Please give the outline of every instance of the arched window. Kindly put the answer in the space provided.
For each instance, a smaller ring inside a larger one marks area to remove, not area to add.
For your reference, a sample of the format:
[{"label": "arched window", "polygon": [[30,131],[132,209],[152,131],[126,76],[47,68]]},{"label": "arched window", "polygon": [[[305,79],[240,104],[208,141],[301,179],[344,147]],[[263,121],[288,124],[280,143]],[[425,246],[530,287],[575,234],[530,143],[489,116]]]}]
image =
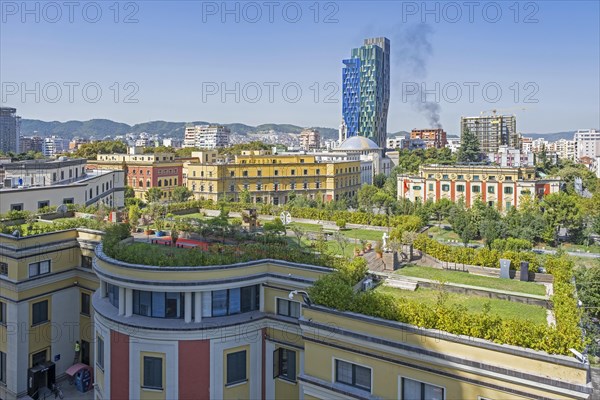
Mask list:
[{"label": "arched window", "polygon": [[139,182],[139,186],[140,188],[143,187],[143,182],[140,178]]},{"label": "arched window", "polygon": [[172,179],[169,179],[169,186],[172,186]]},{"label": "arched window", "polygon": [[162,186],[162,182],[159,178],[158,183],[158,187],[161,187]]},{"label": "arched window", "polygon": [[149,180],[147,180],[146,185],[146,187],[150,187],[151,185],[151,181]]}]

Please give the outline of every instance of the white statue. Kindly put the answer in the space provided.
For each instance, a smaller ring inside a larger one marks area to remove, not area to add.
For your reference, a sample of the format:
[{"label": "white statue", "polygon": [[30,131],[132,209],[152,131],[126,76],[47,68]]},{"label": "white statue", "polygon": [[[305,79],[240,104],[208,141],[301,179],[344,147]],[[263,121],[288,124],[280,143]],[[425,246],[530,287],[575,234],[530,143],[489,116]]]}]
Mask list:
[{"label": "white statue", "polygon": [[382,235],[383,246],[383,250],[384,252],[388,252],[387,241],[387,240],[389,237],[387,233],[388,232],[384,232],[383,237]]}]

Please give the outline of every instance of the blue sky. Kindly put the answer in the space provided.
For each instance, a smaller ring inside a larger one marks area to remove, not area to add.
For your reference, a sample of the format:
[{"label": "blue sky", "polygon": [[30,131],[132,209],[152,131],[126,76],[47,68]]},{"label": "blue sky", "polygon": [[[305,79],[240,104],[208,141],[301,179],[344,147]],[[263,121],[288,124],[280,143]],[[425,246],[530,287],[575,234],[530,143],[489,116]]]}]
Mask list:
[{"label": "blue sky", "polygon": [[[118,16],[112,2],[78,2],[69,21],[69,9],[57,1],[61,15],[48,3],[28,2],[31,11],[28,15],[20,2],[2,1],[2,18],[0,22],[0,75],[3,105],[15,106],[24,118],[60,120],[107,118],[132,124],[152,120],[186,121],[201,120],[255,124],[273,122],[312,126],[338,127],[341,117],[340,85],[342,60],[368,36],[388,36],[392,47],[392,96],[388,121],[389,131],[428,127],[428,121],[418,110],[420,98],[406,91],[414,84],[421,85],[430,93],[426,100],[439,103],[441,123],[449,133],[458,133],[460,115],[477,115],[482,111],[496,109],[517,113],[520,132],[552,132],[585,128],[600,128],[600,10],[599,1],[477,2],[471,16],[465,2],[432,2],[426,3],[385,1],[301,2],[275,1],[271,22],[268,2],[229,2],[224,10],[222,2],[174,1],[120,2]],[[422,53],[425,68],[410,68],[410,55],[421,41],[407,40],[407,34],[425,22],[431,52]],[[101,16],[96,15],[95,4],[99,4]],[[22,99],[23,88],[32,91]],[[69,84],[74,90],[69,100]],[[469,100],[469,84],[474,89]]]}]

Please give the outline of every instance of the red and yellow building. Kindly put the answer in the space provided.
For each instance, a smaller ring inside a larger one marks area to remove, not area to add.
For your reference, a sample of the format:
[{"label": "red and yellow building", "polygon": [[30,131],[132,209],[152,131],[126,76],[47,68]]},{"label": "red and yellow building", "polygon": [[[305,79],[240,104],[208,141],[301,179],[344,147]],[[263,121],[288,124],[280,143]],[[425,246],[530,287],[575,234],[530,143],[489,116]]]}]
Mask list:
[{"label": "red and yellow building", "polygon": [[472,205],[478,199],[489,205],[497,207],[500,211],[506,211],[513,207],[519,207],[522,195],[533,195],[539,198],[560,191],[560,178],[536,178],[535,167],[503,167],[488,165],[425,165],[420,167],[419,173],[415,175],[402,174],[398,176],[398,199],[407,199],[415,202],[436,201],[445,198],[455,202],[462,198],[468,208]]},{"label": "red and yellow building", "polygon": [[96,162],[90,161],[87,166],[97,169],[119,169],[125,171],[126,179],[126,185],[132,187],[135,193],[135,197],[144,200],[146,191],[151,188],[156,187],[162,190],[164,199],[169,200],[172,196],[172,192],[174,188],[183,184],[183,164],[181,160],[177,160],[174,153],[165,153],[143,154],[140,148],[130,148],[129,154],[98,154]]}]

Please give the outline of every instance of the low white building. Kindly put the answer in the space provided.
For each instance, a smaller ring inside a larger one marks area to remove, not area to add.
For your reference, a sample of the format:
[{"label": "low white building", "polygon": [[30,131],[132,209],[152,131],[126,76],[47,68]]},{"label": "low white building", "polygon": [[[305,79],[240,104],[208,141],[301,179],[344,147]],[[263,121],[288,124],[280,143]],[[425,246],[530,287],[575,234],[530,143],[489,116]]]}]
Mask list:
[{"label": "low white building", "polygon": [[202,149],[212,149],[226,147],[229,145],[230,139],[230,131],[227,127],[219,125],[197,125],[195,126],[186,126],[185,130],[183,147],[194,147]]},{"label": "low white building", "polygon": [[587,157],[594,158],[600,155],[600,131],[593,129],[580,129],[575,133],[574,137],[574,141],[576,144],[577,154],[577,158]]},{"label": "low white building", "polygon": [[488,153],[488,158],[490,162],[495,163],[502,167],[514,167],[535,166],[535,155],[531,152],[526,152],[519,149],[511,148],[507,146],[500,146],[497,153]]},{"label": "low white building", "polygon": [[124,206],[124,170],[86,170],[87,161],[83,159],[66,159],[62,157],[58,160],[36,160],[17,162],[4,165],[5,175],[0,193],[0,213],[5,213],[12,210],[23,211],[36,211],[40,208],[65,204],[91,205],[98,204],[119,208]]}]

